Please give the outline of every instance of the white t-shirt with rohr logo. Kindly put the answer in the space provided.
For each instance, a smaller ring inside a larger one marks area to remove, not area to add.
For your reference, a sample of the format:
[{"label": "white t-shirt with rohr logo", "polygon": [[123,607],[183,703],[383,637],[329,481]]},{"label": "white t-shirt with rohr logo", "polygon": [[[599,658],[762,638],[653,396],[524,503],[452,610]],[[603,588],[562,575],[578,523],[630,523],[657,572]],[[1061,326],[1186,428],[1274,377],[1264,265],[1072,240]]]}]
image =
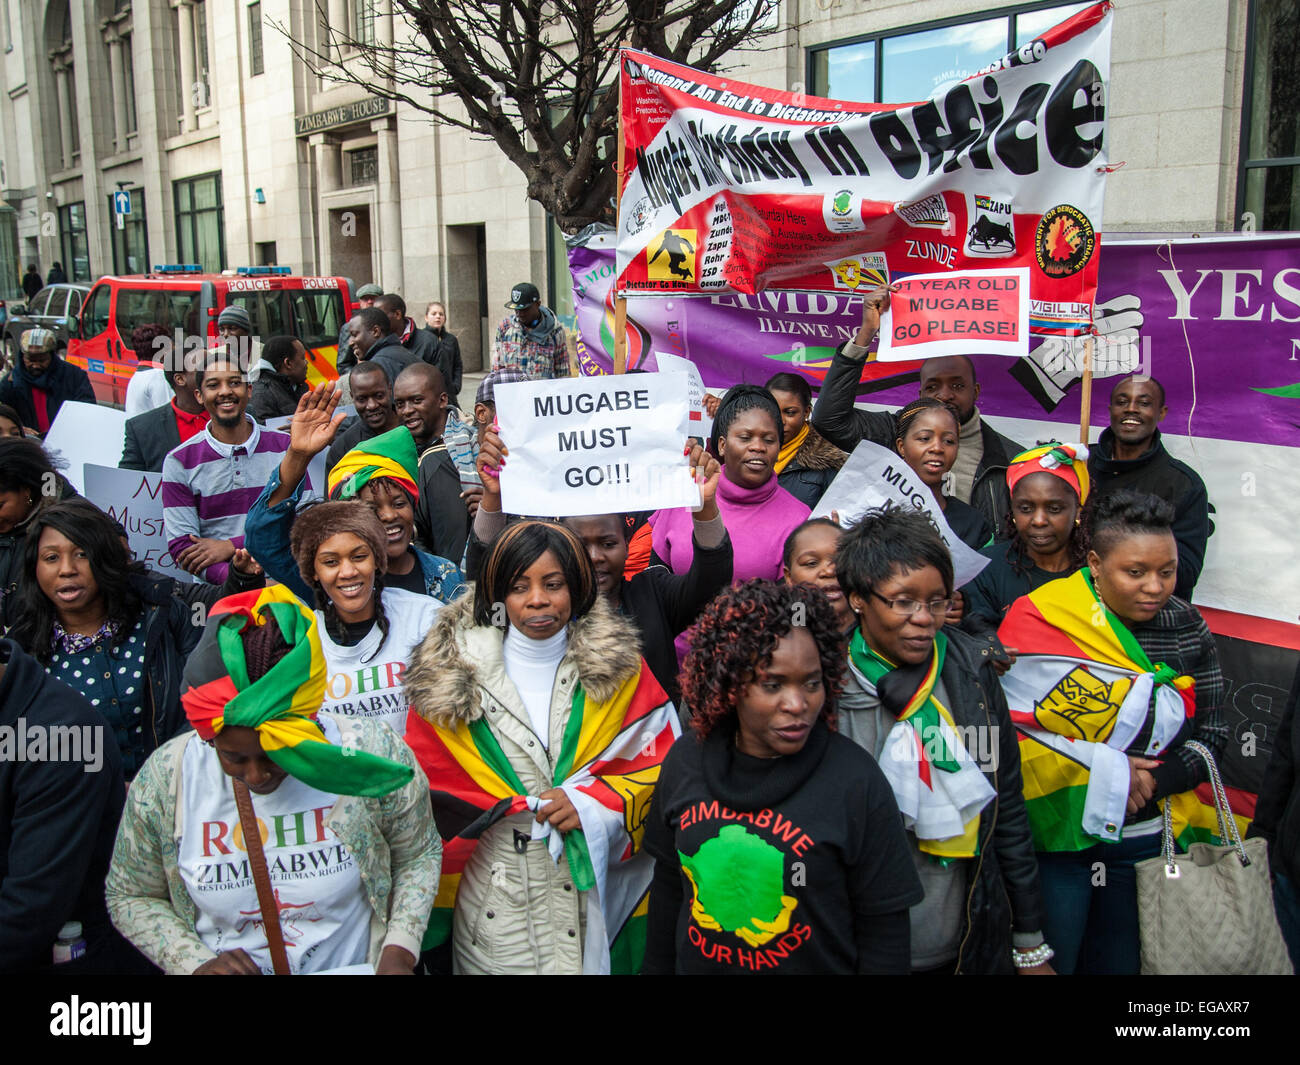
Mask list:
[{"label": "white t-shirt with rohr logo", "polygon": [[[324,823],[339,797],[311,787],[289,775],[270,795],[251,795],[291,971],[299,975],[366,963],[368,955],[371,909],[354,856]],[[183,760],[183,815],[178,870],[197,909],[196,931],[205,946],[217,953],[242,948],[267,975],[274,972],[230,778],[222,769],[217,751],[200,741],[187,744]],[[338,724],[324,716],[318,719],[329,742],[340,744]]]},{"label": "white t-shirt with rohr logo", "polygon": [[345,646],[334,642],[326,631],[322,611],[316,611],[319,632],[327,667],[326,688],[321,710],[386,722],[400,737],[405,735],[408,704],[402,688],[402,679],[413,650],[424,638],[443,604],[435,598],[395,588],[384,588],[381,601],[390,626],[387,637],[383,639],[377,624],[356,646]]}]

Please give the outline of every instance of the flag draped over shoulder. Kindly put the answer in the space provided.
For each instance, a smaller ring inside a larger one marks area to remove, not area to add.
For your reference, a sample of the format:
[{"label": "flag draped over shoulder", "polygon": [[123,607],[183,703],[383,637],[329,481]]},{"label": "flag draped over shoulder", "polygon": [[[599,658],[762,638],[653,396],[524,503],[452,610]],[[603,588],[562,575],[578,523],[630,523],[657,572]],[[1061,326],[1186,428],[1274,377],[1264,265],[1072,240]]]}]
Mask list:
[{"label": "flag draped over shoulder", "polygon": [[[664,757],[681,730],[674,706],[643,661],[640,673],[629,678],[609,701],[597,704],[578,684],[557,758],[554,785],[564,789],[578,812],[583,827],[562,835],[549,826],[535,825],[534,838],[546,838],[553,859],[565,855],[574,884],[579,890],[595,892],[584,950],[585,972],[637,972],[644,952],[646,904],[653,863],[641,850],[649,805]],[[405,737],[429,778],[435,815],[444,839],[442,876],[425,949],[448,939],[460,878],[481,834],[504,818],[545,804],[526,792],[485,718],[450,726],[433,725],[412,711]]]},{"label": "flag draped over shoulder", "polygon": [[[1154,758],[1163,752],[1195,709],[1194,681],[1162,664],[1153,664],[1126,626],[1099,600],[1086,568],[1069,577],[1052,581],[1014,602],[998,632],[1004,645],[1020,649],[1018,658],[1002,680],[1012,719],[1018,730],[1026,806],[1038,851],[1077,851],[1101,841],[1120,841],[1131,779],[1126,752],[1140,735],[1149,736],[1141,754]],[[1175,833],[1186,828],[1187,801],[1177,799]]]}]

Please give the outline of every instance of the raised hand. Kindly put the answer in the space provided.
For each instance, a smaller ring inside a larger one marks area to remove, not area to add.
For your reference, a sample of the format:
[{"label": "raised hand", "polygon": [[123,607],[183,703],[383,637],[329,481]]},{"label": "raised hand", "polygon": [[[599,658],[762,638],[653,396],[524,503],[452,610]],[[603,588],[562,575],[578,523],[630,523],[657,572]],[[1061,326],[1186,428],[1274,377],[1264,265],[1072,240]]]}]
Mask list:
[{"label": "raised hand", "polygon": [[493,500],[483,508],[487,510],[499,510],[500,485],[499,480],[500,471],[504,466],[509,452],[495,429],[487,429],[484,434],[476,462],[476,468],[483,486],[484,500]]},{"label": "raised hand", "polygon": [[862,323],[854,342],[861,347],[866,347],[879,331],[882,316],[889,310],[891,293],[899,291],[900,287],[897,283],[888,286],[875,288],[867,292],[863,299]]},{"label": "raised hand", "polygon": [[708,521],[717,516],[716,495],[721,466],[717,459],[710,455],[700,445],[693,445],[689,452],[688,461],[694,481],[699,485],[701,496],[701,507],[695,516],[700,520]]},{"label": "raised hand", "polygon": [[291,450],[310,459],[330,445],[346,416],[335,412],[342,396],[333,382],[323,382],[302,396],[289,426]]}]

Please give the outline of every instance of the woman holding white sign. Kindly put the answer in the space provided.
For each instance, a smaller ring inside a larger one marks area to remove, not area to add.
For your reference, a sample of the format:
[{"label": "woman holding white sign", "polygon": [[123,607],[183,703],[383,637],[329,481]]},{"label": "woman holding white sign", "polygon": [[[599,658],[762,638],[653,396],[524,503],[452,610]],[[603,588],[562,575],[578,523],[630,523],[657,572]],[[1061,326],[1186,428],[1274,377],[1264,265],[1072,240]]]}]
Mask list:
[{"label": "woman holding white sign", "polygon": [[[630,524],[626,513],[567,517],[563,523],[582,541],[595,571],[598,590],[615,612],[632,620],[641,635],[642,652],[654,676],[676,704],[679,694],[674,640],[692,624],[705,605],[732,580],[733,548],[716,500],[721,466],[697,444],[686,458],[701,493],[701,508],[692,514],[694,553],[688,570],[677,575],[661,565],[650,566],[626,580],[625,568],[628,562]],[[507,516],[502,512],[500,486],[496,472],[505,465],[509,452],[499,435],[490,429],[483,433],[478,464],[484,491],[467,552],[467,571],[476,574],[487,546],[507,525]]]},{"label": "woman holding white sign", "polygon": [[[791,531],[810,516],[810,508],[779,485],[775,468],[785,439],[779,405],[767,390],[751,385],[738,385],[726,392],[715,414],[711,446],[723,466],[717,489],[717,506],[732,537],[734,556],[732,580],[741,581],[756,578],[775,581],[781,578],[784,543]],[[654,529],[652,565],[656,558],[678,574],[688,572],[694,553],[694,516],[688,508],[658,511],[649,519]],[[679,640],[679,651],[684,653],[685,647]]]}]

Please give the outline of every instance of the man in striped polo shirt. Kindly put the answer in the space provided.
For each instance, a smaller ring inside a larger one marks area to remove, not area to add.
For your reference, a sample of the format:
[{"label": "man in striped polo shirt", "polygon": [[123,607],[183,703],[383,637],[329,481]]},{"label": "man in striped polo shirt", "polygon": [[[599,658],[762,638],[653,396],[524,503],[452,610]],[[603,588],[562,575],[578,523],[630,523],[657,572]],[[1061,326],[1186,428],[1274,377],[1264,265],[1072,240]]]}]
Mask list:
[{"label": "man in striped polo shirt", "polygon": [[[198,380],[198,396],[210,417],[205,430],[168,453],[164,461],[162,487],[164,525],[171,555],[183,569],[217,585],[226,579],[229,563],[236,550],[242,547],[245,516],[262,491],[290,443],[289,435],[263,428],[244,413],[251,395],[245,372],[234,354],[224,348],[208,352]],[[303,504],[316,498],[309,478],[303,498]]]}]

